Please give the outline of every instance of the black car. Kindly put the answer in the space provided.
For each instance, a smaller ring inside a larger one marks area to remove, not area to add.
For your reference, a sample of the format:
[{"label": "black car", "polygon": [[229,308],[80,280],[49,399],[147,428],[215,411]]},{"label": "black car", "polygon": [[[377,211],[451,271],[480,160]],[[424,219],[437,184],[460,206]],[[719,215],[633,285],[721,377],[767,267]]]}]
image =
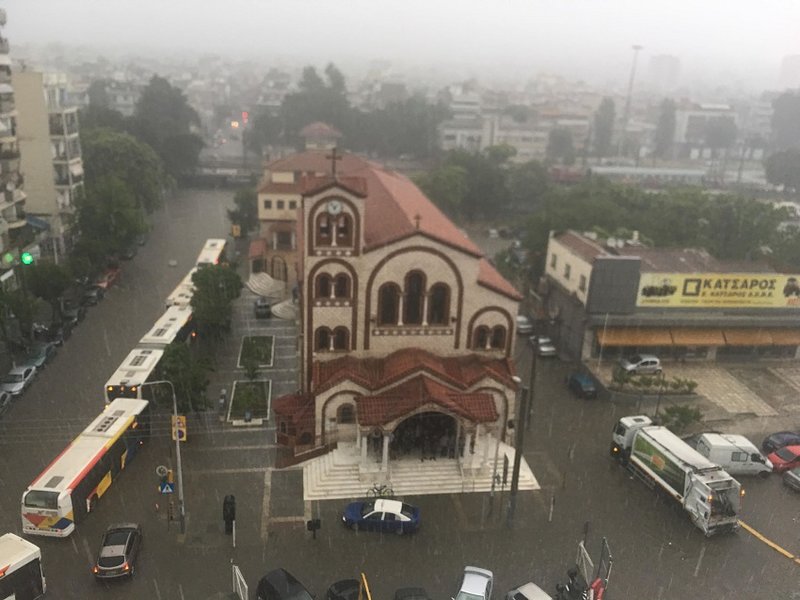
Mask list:
[{"label": "black car", "polygon": [[762,449],[765,454],[770,454],[783,447],[793,445],[800,445],[800,433],[789,431],[782,431],[780,432],[772,433],[763,440],[762,445]]},{"label": "black car", "polygon": [[33,328],[33,336],[36,341],[53,343],[56,346],[61,346],[71,336],[72,326],[66,323],[55,322],[47,325],[36,323]]},{"label": "black car", "polygon": [[263,297],[259,297],[254,303],[254,313],[256,318],[269,318],[271,315],[271,304],[268,299]]},{"label": "black car", "polygon": [[597,388],[594,381],[589,375],[579,372],[575,372],[568,375],[566,381],[567,385],[572,392],[581,398],[592,399],[597,397]]},{"label": "black car", "polygon": [[83,306],[93,306],[98,304],[100,300],[102,300],[105,292],[102,288],[95,286],[91,286],[84,291],[81,302]]},{"label": "black car", "polygon": [[78,305],[74,302],[70,300],[66,300],[62,302],[61,311],[61,318],[63,322],[74,328],[78,323],[84,319],[86,312],[85,306]]},{"label": "black car", "polygon": [[133,577],[135,570],[135,562],[142,544],[142,530],[138,524],[130,523],[110,525],[103,536],[95,565],[91,569],[97,579],[105,579],[123,577]]},{"label": "black car", "polygon": [[256,600],[313,600],[313,597],[304,586],[287,571],[281,568],[269,572],[259,581],[256,593]]},{"label": "black car", "polygon": [[420,587],[409,587],[407,588],[401,588],[397,590],[394,595],[394,600],[430,600],[430,599],[425,589]]},{"label": "black car", "polygon": [[358,600],[360,589],[360,582],[355,579],[344,579],[336,582],[329,587],[326,594],[326,600]]},{"label": "black car", "polygon": [[10,393],[6,392],[0,392],[0,417],[2,417],[10,408],[13,397]]}]

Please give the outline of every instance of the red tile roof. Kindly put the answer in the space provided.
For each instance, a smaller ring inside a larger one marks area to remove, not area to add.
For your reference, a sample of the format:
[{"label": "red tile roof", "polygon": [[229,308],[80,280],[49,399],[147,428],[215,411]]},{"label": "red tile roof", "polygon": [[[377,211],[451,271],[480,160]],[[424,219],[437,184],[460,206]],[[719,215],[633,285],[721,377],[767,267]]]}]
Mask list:
[{"label": "red tile roof", "polygon": [[356,398],[358,421],[361,426],[381,426],[428,404],[434,404],[450,412],[468,419],[473,422],[479,423],[496,421],[498,417],[493,397],[488,393],[460,393],[421,375],[380,394]]},{"label": "red tile roof", "polygon": [[313,377],[316,395],[341,382],[349,380],[371,391],[378,391],[412,375],[424,372],[440,378],[456,389],[466,390],[484,378],[489,377],[505,385],[514,387],[512,377],[515,373],[513,363],[507,359],[497,359],[473,355],[442,357],[418,348],[404,348],[382,358],[356,358],[350,355],[328,361],[315,361],[313,367]]},{"label": "red tile roof", "polygon": [[495,268],[486,258],[481,258],[479,264],[478,283],[495,291],[518,301],[522,300],[522,296]]},{"label": "red tile roof", "polygon": [[313,425],[315,417],[315,402],[312,396],[300,394],[290,394],[273,399],[272,406],[276,416],[287,418],[296,424],[309,423]]},{"label": "red tile roof", "polygon": [[609,255],[610,253],[600,244],[572,230],[569,230],[555,236],[557,240],[590,263],[598,256]]}]

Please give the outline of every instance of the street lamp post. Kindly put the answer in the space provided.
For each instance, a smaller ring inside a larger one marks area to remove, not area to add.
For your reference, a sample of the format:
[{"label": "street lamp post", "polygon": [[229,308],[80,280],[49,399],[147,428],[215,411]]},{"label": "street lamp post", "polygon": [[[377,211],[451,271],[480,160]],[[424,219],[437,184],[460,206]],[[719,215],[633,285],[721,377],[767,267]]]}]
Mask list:
[{"label": "street lamp post", "polygon": [[626,135],[630,112],[633,88],[639,51],[644,47],[637,44],[632,46],[634,53],[629,79],[625,105],[624,108],[622,123],[622,128],[618,142],[617,156],[621,156],[622,152],[623,142]]},{"label": "street lamp post", "polygon": [[525,427],[523,423],[526,413],[526,406],[528,395],[528,390],[523,387],[519,387],[521,383],[520,378],[515,376],[514,380],[517,385],[520,392],[518,398],[517,414],[515,422],[516,432],[516,444],[510,490],[508,511],[506,515],[507,519],[507,527],[511,528],[515,512],[520,473],[524,439]]},{"label": "street lamp post", "polygon": [[[180,439],[176,434],[175,438],[178,485],[178,496],[179,514],[180,532],[185,534],[185,506],[183,484]],[[170,386],[172,392],[173,406],[173,414],[176,422],[178,417],[176,393],[173,383],[168,380],[158,380],[143,383],[142,387],[148,385],[153,386],[166,384]]]}]

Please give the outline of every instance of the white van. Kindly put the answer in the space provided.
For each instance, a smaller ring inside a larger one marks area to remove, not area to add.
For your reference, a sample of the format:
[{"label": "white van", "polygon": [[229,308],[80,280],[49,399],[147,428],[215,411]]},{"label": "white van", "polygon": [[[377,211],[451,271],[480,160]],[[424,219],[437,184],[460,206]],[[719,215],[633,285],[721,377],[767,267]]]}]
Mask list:
[{"label": "white van", "polygon": [[772,464],[757,448],[754,444],[742,435],[709,433],[704,433],[699,438],[695,450],[723,468],[732,475],[758,475],[765,477],[772,472]]}]

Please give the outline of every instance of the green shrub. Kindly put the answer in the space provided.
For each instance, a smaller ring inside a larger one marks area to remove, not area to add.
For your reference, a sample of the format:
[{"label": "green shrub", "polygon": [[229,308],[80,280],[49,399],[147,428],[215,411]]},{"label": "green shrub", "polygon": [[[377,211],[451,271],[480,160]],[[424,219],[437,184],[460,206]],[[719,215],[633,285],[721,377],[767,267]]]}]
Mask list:
[{"label": "green shrub", "polygon": [[673,405],[665,408],[661,417],[661,421],[663,425],[675,433],[679,434],[692,424],[702,421],[703,413],[699,408],[689,405]]}]

